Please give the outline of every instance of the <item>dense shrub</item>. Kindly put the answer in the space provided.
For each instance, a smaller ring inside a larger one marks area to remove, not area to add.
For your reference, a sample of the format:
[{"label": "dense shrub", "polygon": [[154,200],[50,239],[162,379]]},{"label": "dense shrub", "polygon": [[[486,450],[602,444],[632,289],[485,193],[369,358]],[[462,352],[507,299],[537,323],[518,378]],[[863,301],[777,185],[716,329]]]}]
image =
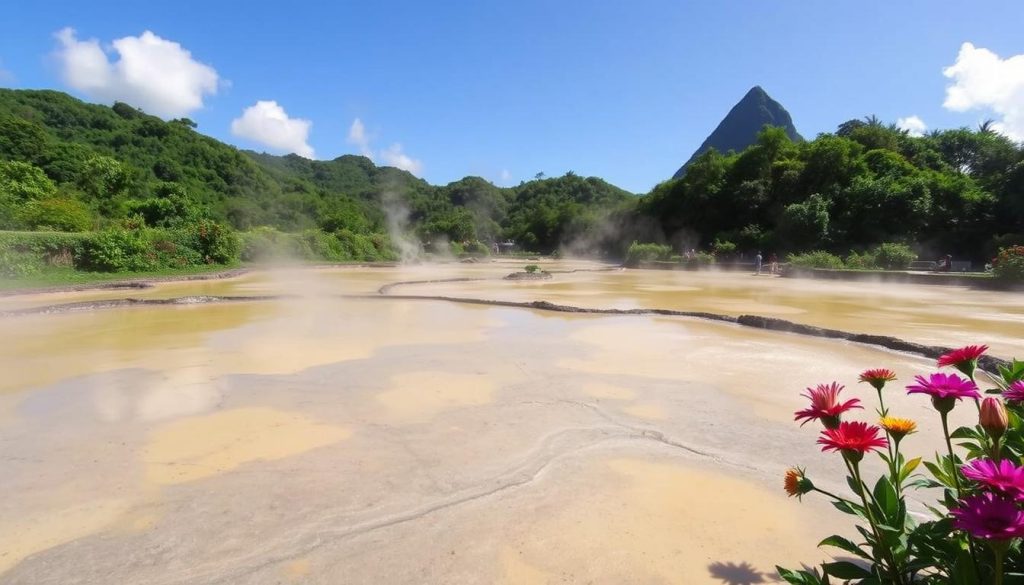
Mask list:
[{"label": "dense shrub", "polygon": [[82,232],[90,230],[93,225],[93,213],[85,204],[75,199],[59,197],[31,201],[22,206],[17,215],[21,225],[31,229],[46,229],[67,232]]},{"label": "dense shrub", "polygon": [[490,248],[485,244],[477,240],[474,240],[465,246],[465,253],[471,256],[482,257],[490,256]]},{"label": "dense shrub", "polygon": [[143,230],[129,230],[118,227],[94,233],[85,241],[75,262],[76,266],[90,271],[109,272],[138,271],[153,269],[157,264],[157,255],[150,246]]},{"label": "dense shrub", "polygon": [[671,255],[672,250],[670,246],[652,243],[641,243],[634,241],[627,250],[625,265],[633,267],[637,266],[642,262],[660,260],[668,260]]},{"label": "dense shrub", "polygon": [[240,234],[241,249],[240,256],[243,261],[291,260],[340,262],[355,261],[375,261],[394,260],[395,254],[387,238],[381,234],[358,234],[346,229],[340,229],[333,233],[329,233],[316,229],[311,229],[297,234],[282,232],[270,227],[260,227]]},{"label": "dense shrub", "polygon": [[910,247],[904,244],[894,243],[883,243],[873,250],[873,254],[874,264],[881,268],[889,270],[903,270],[907,268],[911,262],[917,259],[917,254],[912,251]]},{"label": "dense shrub", "polygon": [[10,278],[18,278],[38,273],[47,266],[71,266],[75,257],[88,237],[86,234],[76,234],[49,232],[0,232],[0,276]]},{"label": "dense shrub", "polygon": [[225,264],[237,261],[240,249],[240,244],[237,236],[228,226],[204,219],[183,228],[184,235],[195,250],[199,252],[206,264]]},{"label": "dense shrub", "polygon": [[692,268],[709,266],[715,263],[716,258],[713,254],[699,251],[693,254],[688,258],[683,258],[682,260],[685,265]]},{"label": "dense shrub", "polygon": [[842,259],[834,254],[822,251],[815,251],[799,254],[791,254],[787,256],[787,262],[793,266],[805,268],[815,268],[842,269],[844,266]]},{"label": "dense shrub", "polygon": [[859,254],[856,252],[851,252],[845,260],[845,267],[849,269],[864,270],[876,269],[875,256],[869,252]]},{"label": "dense shrub", "polygon": [[42,271],[46,264],[42,256],[31,252],[20,252],[13,250],[0,248],[0,278],[20,278],[33,275]]},{"label": "dense shrub", "polygon": [[262,226],[240,233],[241,260],[249,262],[259,262],[286,258],[303,259],[301,243],[293,235],[282,232],[272,227]]},{"label": "dense shrub", "polygon": [[716,259],[727,259],[733,256],[737,249],[737,245],[730,241],[716,239],[712,246],[712,253]]},{"label": "dense shrub", "polygon": [[[458,257],[466,254],[466,248],[459,242],[451,242],[447,244],[447,252],[454,256]],[[445,250],[431,250],[434,251],[439,251],[443,253]]]},{"label": "dense shrub", "polygon": [[996,277],[1004,280],[1016,282],[1024,282],[1024,246],[1015,246],[1002,249],[993,261],[993,272]]}]

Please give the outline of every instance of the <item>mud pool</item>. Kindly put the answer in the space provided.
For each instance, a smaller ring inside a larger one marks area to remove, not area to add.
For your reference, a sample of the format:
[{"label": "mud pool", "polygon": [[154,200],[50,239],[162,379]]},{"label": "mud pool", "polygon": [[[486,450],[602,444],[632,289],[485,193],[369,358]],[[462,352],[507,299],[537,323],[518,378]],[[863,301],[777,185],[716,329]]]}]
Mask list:
[{"label": "mud pool", "polygon": [[[828,553],[814,548],[827,531],[843,533],[849,522],[821,499],[790,500],[780,488],[784,469],[800,463],[823,489],[842,490],[842,463],[817,451],[814,429],[790,423],[806,386],[838,379],[870,406],[873,390],[854,381],[866,367],[891,367],[903,381],[931,370],[932,360],[868,346],[683,317],[578,314],[411,298],[433,296],[520,301],[544,300],[581,307],[658,308],[759,315],[934,344],[988,343],[998,357],[1024,356],[1024,306],[1018,295],[946,287],[800,281],[738,274],[608,270],[558,273],[550,281],[510,282],[500,278],[525,263],[491,262],[482,264],[253,272],[230,280],[165,283],[142,291],[104,290],[0,298],[0,311],[104,299],[282,295],[278,299],[128,307],[0,318],[0,465],[0,583],[62,584],[307,583],[723,583],[756,573],[770,583],[774,565],[816,561]],[[939,447],[938,422],[926,399],[892,392],[890,409],[917,420],[923,429],[903,444],[927,456]],[[604,269],[588,263],[544,262],[551,270]],[[401,285],[377,294],[388,283],[458,278],[479,280]]]}]

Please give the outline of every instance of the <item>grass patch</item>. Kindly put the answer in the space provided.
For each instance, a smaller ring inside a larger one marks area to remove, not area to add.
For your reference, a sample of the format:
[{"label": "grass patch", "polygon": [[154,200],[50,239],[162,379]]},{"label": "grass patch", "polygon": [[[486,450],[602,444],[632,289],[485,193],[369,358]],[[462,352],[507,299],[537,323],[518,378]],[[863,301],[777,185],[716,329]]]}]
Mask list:
[{"label": "grass patch", "polygon": [[220,272],[240,267],[237,265],[206,265],[181,268],[167,268],[149,271],[123,272],[89,272],[77,270],[71,267],[51,266],[31,275],[15,279],[0,279],[0,290],[5,291],[24,289],[73,286],[153,278],[182,277]]}]

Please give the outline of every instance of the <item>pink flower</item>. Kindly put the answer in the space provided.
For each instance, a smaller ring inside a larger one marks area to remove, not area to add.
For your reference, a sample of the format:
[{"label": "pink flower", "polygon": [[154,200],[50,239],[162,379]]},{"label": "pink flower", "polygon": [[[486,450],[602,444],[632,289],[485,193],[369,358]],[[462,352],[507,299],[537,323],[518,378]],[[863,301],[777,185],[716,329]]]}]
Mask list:
[{"label": "pink flower", "polygon": [[859,421],[852,422],[842,422],[836,429],[824,429],[816,442],[822,446],[822,451],[838,451],[855,461],[859,461],[866,452],[883,448],[888,446],[887,440],[878,434],[882,431],[878,426],[871,426]]},{"label": "pink flower", "polygon": [[796,412],[794,421],[805,419],[801,426],[812,420],[819,419],[826,428],[835,428],[839,426],[841,414],[853,408],[861,408],[859,399],[854,398],[844,402],[839,402],[839,394],[845,387],[835,382],[829,384],[819,384],[814,389],[808,388],[804,396],[811,400],[811,407]]},{"label": "pink flower", "polygon": [[981,401],[979,416],[979,423],[994,440],[1001,438],[1008,428],[1008,414],[1005,407],[1001,401],[992,397],[986,397]]},{"label": "pink flower", "polygon": [[940,356],[937,362],[938,367],[951,366],[958,366],[967,362],[976,362],[978,358],[988,350],[988,346],[984,345],[970,345],[949,352]]},{"label": "pink flower", "polygon": [[1024,402],[1024,381],[1015,381],[1010,385],[1008,389],[1001,393],[1005,400],[1013,402]]},{"label": "pink flower", "polygon": [[985,489],[989,489],[1007,497],[1018,499],[1024,499],[1024,467],[1020,467],[1007,460],[996,462],[986,459],[977,459],[961,467],[961,471],[966,478],[981,484]]},{"label": "pink flower", "polygon": [[908,394],[918,393],[929,394],[932,398],[934,407],[941,412],[949,412],[954,407],[955,401],[965,398],[981,398],[975,383],[969,380],[962,378],[955,374],[933,373],[927,379],[919,375],[914,378],[917,384],[907,386]]},{"label": "pink flower", "polygon": [[952,509],[951,513],[954,517],[954,526],[978,538],[993,540],[1007,540],[1024,535],[1024,511],[1019,510],[1015,503],[990,492],[986,492],[979,495],[969,497],[959,502],[959,506]]}]

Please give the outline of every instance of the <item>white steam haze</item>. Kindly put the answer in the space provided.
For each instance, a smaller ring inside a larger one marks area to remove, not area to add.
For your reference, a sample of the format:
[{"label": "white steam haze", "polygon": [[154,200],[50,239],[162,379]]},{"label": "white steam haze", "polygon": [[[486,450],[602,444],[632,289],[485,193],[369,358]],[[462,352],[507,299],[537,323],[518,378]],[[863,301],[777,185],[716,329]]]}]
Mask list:
[{"label": "white steam haze", "polygon": [[[205,97],[215,95],[222,81],[215,69],[194,59],[189,51],[176,42],[164,39],[147,30],[137,37],[129,36],[111,41],[109,51],[105,50],[97,39],[79,40],[74,29],[67,27],[54,34],[59,45],[53,55],[64,83],[70,87],[92,98],[108,102],[121,101],[163,118],[169,118],[185,116],[203,107]],[[112,61],[108,53],[116,53],[117,59]]]},{"label": "white steam haze", "polygon": [[231,131],[233,135],[253,141],[282,153],[294,153],[309,159],[314,158],[314,150],[308,142],[309,134],[312,128],[312,121],[290,117],[284,109],[275,101],[262,100],[244,110],[241,116],[231,122]]},{"label": "white steam haze", "polygon": [[386,148],[376,151],[372,145],[373,138],[368,134],[364,123],[357,116],[351,124],[347,138],[348,143],[358,148],[360,154],[377,163],[407,171],[419,177],[423,170],[423,162],[408,155],[401,144],[397,142]]},{"label": "white steam haze", "polygon": [[401,263],[405,264],[419,262],[421,255],[421,249],[418,240],[410,235],[410,212],[401,195],[387,188],[381,195],[381,203],[386,219],[386,225],[390,239],[399,251]]},{"label": "white steam haze", "polygon": [[944,107],[953,111],[962,112],[974,109],[987,110],[997,115],[993,129],[1016,141],[1024,141],[1024,53],[1004,59],[988,49],[977,47],[966,41],[961,47],[955,63],[942,71],[945,76],[953,80],[953,84],[947,87]]}]

